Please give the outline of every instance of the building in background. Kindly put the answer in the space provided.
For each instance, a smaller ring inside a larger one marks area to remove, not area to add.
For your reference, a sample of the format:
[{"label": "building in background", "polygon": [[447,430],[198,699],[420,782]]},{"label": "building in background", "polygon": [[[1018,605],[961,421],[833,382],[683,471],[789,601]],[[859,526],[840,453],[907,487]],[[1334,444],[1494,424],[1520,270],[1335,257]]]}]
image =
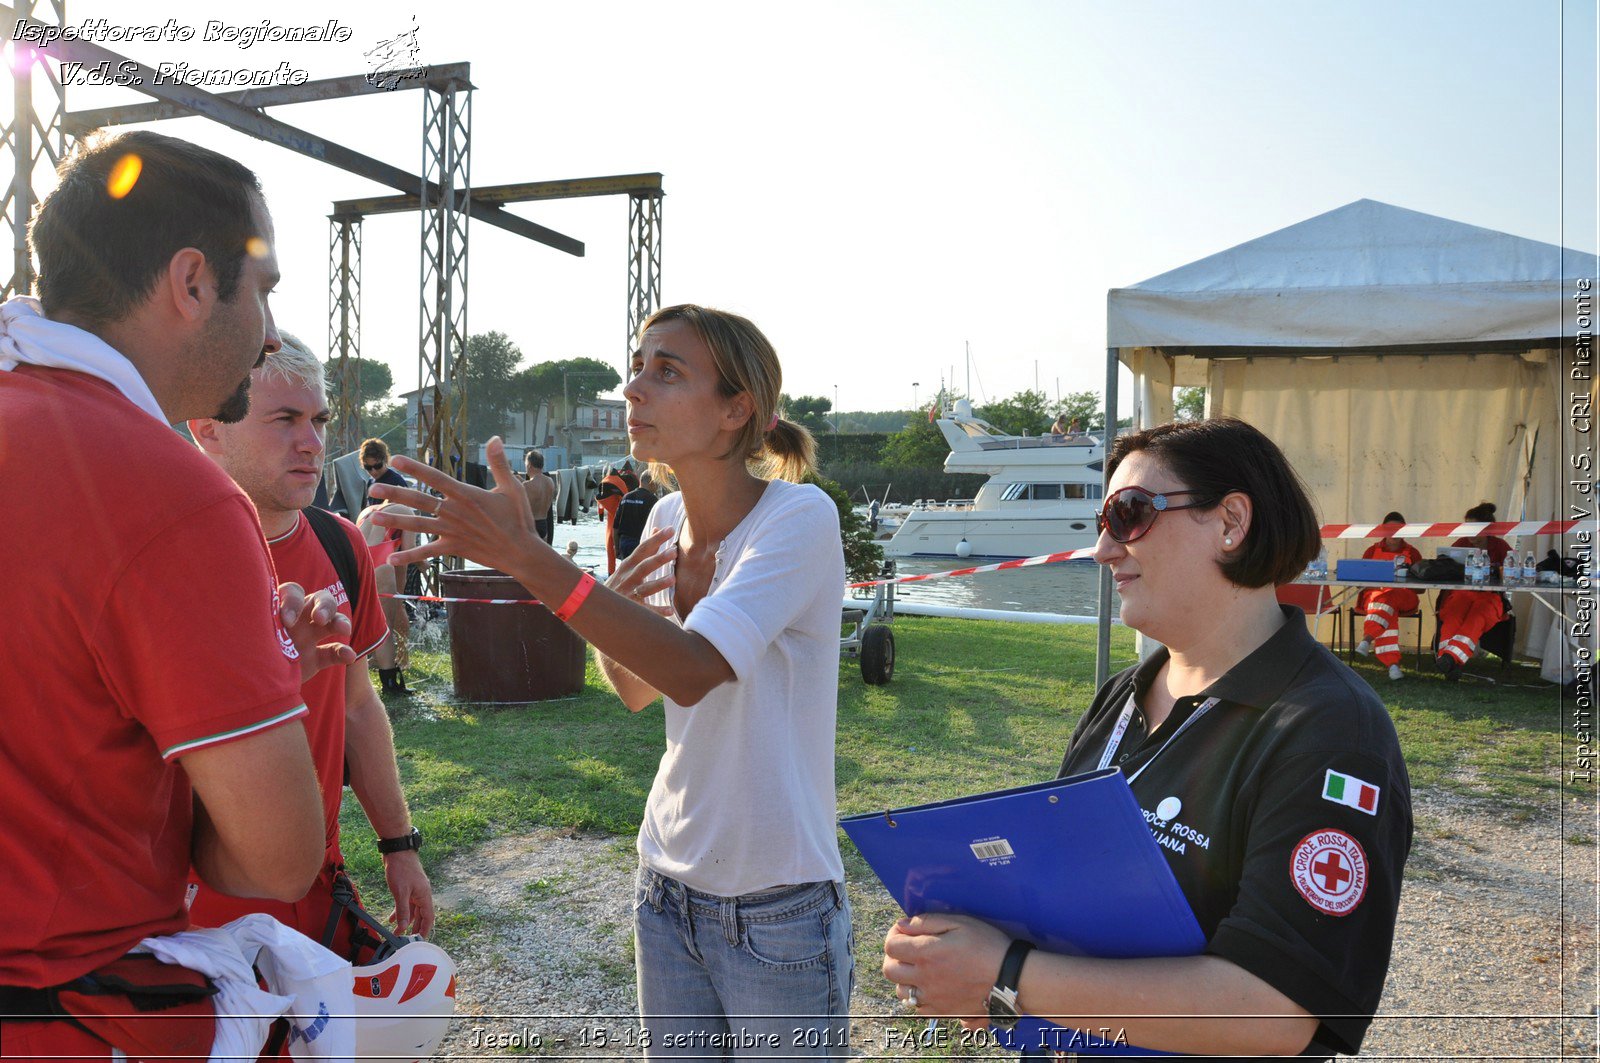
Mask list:
[{"label": "building in background", "polygon": [[[513,414],[502,435],[514,468],[520,468],[522,453],[530,447],[544,451],[548,470],[624,457],[630,452],[626,426],[626,403],[623,399],[598,398],[574,404],[571,419],[563,423],[560,418],[559,403],[541,402],[537,408]],[[413,390],[400,396],[406,403],[405,453],[417,454],[420,438],[426,434],[432,417],[432,405],[421,390]],[[482,440],[474,440],[470,460],[483,461]]]},{"label": "building in background", "polygon": [[597,398],[574,405],[572,420],[564,427],[565,441],[574,458],[574,463],[594,463],[608,459],[626,457],[630,450],[626,424],[626,403],[623,399]]}]

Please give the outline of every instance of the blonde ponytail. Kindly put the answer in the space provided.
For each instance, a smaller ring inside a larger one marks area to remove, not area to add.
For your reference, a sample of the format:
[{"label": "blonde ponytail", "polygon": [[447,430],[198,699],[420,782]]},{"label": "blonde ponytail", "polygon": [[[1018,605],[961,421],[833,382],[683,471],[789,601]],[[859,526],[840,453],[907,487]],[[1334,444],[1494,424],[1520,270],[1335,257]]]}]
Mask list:
[{"label": "blonde ponytail", "polygon": [[759,460],[768,476],[798,483],[816,468],[815,454],[816,450],[815,440],[810,431],[802,425],[777,417],[775,426],[764,434]]}]

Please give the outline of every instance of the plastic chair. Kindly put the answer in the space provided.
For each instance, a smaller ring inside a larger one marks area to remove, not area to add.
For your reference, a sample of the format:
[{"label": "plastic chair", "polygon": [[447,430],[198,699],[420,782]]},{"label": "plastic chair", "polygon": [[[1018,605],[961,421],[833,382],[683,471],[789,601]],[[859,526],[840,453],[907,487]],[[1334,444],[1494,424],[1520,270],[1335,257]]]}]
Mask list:
[{"label": "plastic chair", "polygon": [[[1345,642],[1345,655],[1348,662],[1353,661],[1354,647],[1358,641],[1362,623],[1367,612],[1359,606],[1359,594],[1356,603],[1348,607],[1348,636]],[[1424,627],[1419,595],[1419,604],[1416,609],[1396,614],[1396,621],[1416,620],[1416,633],[1414,653],[1418,662],[1423,661],[1423,639]]]},{"label": "plastic chair", "polygon": [[1313,635],[1320,640],[1320,621],[1323,616],[1332,616],[1334,626],[1332,646],[1337,647],[1340,642],[1342,627],[1342,613],[1333,601],[1333,587],[1325,584],[1299,584],[1291,583],[1276,587],[1277,598],[1280,603],[1298,607],[1309,617],[1313,618]]}]

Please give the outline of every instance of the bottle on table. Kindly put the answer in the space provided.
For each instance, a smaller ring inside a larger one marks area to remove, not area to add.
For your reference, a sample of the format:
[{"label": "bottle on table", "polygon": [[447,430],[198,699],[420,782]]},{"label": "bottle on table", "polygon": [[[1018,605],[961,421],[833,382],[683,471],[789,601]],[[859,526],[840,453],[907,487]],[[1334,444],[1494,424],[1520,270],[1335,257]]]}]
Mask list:
[{"label": "bottle on table", "polygon": [[1526,554],[1523,561],[1521,575],[1524,585],[1532,586],[1537,583],[1537,572],[1534,552],[1530,550]]},{"label": "bottle on table", "polygon": [[1393,577],[1395,582],[1403,582],[1407,580],[1409,576],[1409,570],[1406,555],[1402,552],[1394,556],[1394,572]]}]

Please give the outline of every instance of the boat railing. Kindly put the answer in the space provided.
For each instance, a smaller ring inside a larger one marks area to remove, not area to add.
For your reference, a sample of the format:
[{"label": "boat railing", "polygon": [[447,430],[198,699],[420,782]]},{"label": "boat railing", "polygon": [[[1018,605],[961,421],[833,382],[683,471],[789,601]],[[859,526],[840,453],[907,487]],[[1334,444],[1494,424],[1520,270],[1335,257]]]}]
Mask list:
[{"label": "boat railing", "polygon": [[969,510],[975,507],[976,499],[954,499],[944,500],[918,499],[911,503],[910,509],[917,512],[947,510]]},{"label": "boat railing", "polygon": [[1100,445],[1100,439],[1092,435],[1080,433],[1071,435],[1051,435],[1011,437],[990,437],[977,440],[979,446],[983,451],[1006,450],[1038,449],[1064,447],[1095,447]]}]

